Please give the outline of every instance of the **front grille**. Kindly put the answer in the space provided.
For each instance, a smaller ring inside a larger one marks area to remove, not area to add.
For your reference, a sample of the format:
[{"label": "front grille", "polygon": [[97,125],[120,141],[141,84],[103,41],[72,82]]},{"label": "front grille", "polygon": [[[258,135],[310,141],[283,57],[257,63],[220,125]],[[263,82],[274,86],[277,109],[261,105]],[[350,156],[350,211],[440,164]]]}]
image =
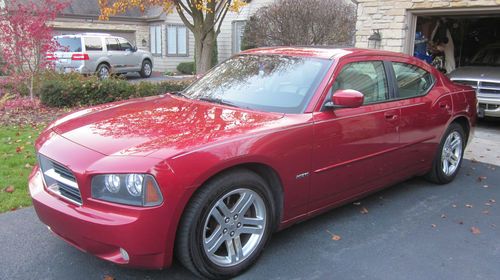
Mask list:
[{"label": "front grille", "polygon": [[80,205],[82,204],[82,200],[79,188],[75,177],[69,169],[62,165],[40,154],[38,157],[40,165],[43,175],[46,186],[49,191],[58,195],[76,204]]},{"label": "front grille", "polygon": [[483,81],[465,80],[454,80],[454,82],[462,84],[468,85],[476,89],[477,94],[490,95],[500,95],[500,82]]},{"label": "front grille", "polygon": [[480,109],[491,110],[497,110],[500,106],[500,105],[492,104],[479,103],[479,107]]}]

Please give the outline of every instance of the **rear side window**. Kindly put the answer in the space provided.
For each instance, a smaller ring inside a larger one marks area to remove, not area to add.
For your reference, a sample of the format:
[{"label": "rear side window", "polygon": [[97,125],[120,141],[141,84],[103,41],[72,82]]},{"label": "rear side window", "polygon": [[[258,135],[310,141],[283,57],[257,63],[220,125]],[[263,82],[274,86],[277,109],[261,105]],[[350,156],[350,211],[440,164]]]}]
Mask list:
[{"label": "rear side window", "polygon": [[84,38],[85,43],[85,47],[86,51],[102,51],[103,49],[102,45],[101,38],[97,37],[88,37]]},{"label": "rear side window", "polygon": [[414,65],[404,63],[392,62],[393,67],[396,78],[398,88],[399,98],[408,98],[422,95],[426,94],[433,84],[434,80],[432,75],[428,72]]},{"label": "rear side window", "polygon": [[82,47],[81,38],[76,38],[60,37],[55,39],[57,43],[57,50],[63,52],[80,52],[82,51]]},{"label": "rear side window", "polygon": [[106,43],[108,52],[109,51],[119,51],[120,49],[120,44],[119,44],[117,39],[113,38],[106,38]]},{"label": "rear side window", "polygon": [[383,63],[382,61],[367,61],[365,62],[356,62],[345,65],[337,77],[332,88],[334,92],[341,89],[352,89],[361,92],[364,96],[364,103],[366,104],[388,100],[388,86],[387,79]]}]

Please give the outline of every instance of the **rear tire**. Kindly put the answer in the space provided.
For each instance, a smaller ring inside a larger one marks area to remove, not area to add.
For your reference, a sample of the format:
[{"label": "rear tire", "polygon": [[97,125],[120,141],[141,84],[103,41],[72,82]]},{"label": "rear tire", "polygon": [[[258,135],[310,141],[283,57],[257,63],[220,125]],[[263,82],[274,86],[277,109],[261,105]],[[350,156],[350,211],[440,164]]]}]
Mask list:
[{"label": "rear tire", "polygon": [[461,166],[466,143],[464,130],[462,126],[456,123],[451,123],[444,135],[441,141],[434,159],[433,161],[432,168],[426,176],[426,179],[437,184],[446,184],[452,181],[456,176]]},{"label": "rear tire", "polygon": [[97,68],[96,73],[99,79],[103,79],[101,80],[107,79],[111,76],[110,67],[106,64],[102,63],[104,64],[100,64]]},{"label": "rear tire", "polygon": [[176,241],[176,256],[185,267],[195,274],[204,278],[217,279],[234,277],[247,269],[256,261],[270,237],[274,226],[274,206],[272,202],[272,195],[265,181],[255,173],[244,169],[237,169],[222,174],[207,182],[193,197],[187,206],[180,223]]},{"label": "rear tire", "polygon": [[140,72],[139,73],[142,78],[149,78],[151,76],[152,72],[152,63],[150,61],[146,60],[144,60],[142,64],[142,67]]}]

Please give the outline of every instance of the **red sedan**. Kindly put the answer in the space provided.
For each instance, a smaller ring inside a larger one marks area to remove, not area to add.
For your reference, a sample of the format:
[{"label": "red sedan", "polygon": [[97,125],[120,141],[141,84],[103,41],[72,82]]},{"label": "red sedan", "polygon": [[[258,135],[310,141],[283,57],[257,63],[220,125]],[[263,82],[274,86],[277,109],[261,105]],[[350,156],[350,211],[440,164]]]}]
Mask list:
[{"label": "red sedan", "polygon": [[254,263],[274,232],[327,210],[415,176],[424,176],[440,185],[452,181],[459,171],[465,146],[472,136],[476,118],[476,96],[472,88],[454,83],[427,64],[406,55],[375,50],[299,48],[266,48],[247,51],[224,62],[182,92],[97,106],[70,114],[51,124],[36,141],[39,164],[34,168],[29,183],[35,209],[40,219],[57,235],[80,249],[115,263],[141,268],[160,269],[171,265],[174,254],[192,272],[202,277],[223,278],[237,275]]}]

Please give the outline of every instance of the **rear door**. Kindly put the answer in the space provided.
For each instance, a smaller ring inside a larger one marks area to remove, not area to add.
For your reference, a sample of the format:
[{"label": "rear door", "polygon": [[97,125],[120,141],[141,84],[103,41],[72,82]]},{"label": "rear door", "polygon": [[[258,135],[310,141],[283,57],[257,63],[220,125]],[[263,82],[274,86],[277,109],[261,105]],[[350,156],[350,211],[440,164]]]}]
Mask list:
[{"label": "rear door", "polygon": [[359,108],[326,109],[314,114],[314,136],[313,167],[311,195],[311,209],[317,209],[384,185],[397,171],[399,139],[400,111],[398,102],[391,100],[392,92],[389,71],[385,62],[380,58],[358,58],[354,61],[340,62],[338,69],[334,75],[334,81],[330,94],[339,89],[351,89],[359,91],[365,96],[365,103]]},{"label": "rear door", "polygon": [[425,66],[420,67],[409,63],[403,59],[393,59],[391,63],[394,75],[396,97],[401,108],[400,139],[402,147],[402,156],[408,160],[406,164],[401,166],[401,171],[410,175],[428,170],[432,163],[437,145],[440,141],[443,130],[452,115],[452,99],[447,89],[443,88],[440,83],[431,72],[432,69],[424,69]]}]

